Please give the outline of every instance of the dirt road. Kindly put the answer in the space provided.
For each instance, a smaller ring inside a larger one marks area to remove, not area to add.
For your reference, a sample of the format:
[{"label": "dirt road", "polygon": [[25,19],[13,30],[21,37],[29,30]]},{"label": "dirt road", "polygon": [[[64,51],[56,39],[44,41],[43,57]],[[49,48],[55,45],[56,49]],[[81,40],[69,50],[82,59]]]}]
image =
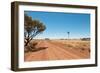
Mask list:
[{"label": "dirt road", "polygon": [[65,60],[76,59],[80,59],[89,58],[90,57],[90,53],[89,53],[88,49],[83,49],[75,47],[74,48],[70,47],[69,48],[66,44],[62,44],[62,43],[50,40],[43,40],[45,41],[41,40],[43,41],[38,41],[38,43],[37,47],[47,47],[44,49],[33,52],[29,52],[25,53],[24,58],[25,61],[37,61],[52,60]]}]

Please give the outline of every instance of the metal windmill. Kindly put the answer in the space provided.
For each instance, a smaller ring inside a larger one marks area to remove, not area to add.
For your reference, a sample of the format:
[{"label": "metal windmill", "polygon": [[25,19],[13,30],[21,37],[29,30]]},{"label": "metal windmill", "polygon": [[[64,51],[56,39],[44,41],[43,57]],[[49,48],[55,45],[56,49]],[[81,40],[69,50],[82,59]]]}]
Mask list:
[{"label": "metal windmill", "polygon": [[68,40],[69,38],[70,32],[67,32],[68,36]]}]

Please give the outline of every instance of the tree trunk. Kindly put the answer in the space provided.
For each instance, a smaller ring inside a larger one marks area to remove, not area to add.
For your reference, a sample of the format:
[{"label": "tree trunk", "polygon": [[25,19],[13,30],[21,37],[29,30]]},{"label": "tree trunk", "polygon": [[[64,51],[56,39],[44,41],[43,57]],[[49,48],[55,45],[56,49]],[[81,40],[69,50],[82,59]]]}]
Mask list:
[{"label": "tree trunk", "polygon": [[28,38],[27,41],[25,44],[26,47],[30,41],[29,40]]}]

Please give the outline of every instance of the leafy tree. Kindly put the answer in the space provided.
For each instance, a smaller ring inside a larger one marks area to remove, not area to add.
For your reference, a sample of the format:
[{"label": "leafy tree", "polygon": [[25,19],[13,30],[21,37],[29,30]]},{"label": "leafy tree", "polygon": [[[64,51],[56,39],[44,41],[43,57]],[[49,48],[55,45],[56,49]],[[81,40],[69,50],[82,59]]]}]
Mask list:
[{"label": "leafy tree", "polygon": [[26,13],[24,16],[24,40],[25,44],[23,45],[27,46],[32,39],[37,35],[43,32],[46,28],[46,27],[43,23],[38,20],[33,20],[32,17],[28,16]]}]

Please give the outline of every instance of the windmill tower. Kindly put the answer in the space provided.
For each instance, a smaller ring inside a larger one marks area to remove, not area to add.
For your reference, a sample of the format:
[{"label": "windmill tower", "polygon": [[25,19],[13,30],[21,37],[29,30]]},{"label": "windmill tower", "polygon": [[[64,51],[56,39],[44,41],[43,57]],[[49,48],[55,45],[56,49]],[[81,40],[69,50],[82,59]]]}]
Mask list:
[{"label": "windmill tower", "polygon": [[67,32],[68,36],[68,40],[69,38],[70,32]]}]

